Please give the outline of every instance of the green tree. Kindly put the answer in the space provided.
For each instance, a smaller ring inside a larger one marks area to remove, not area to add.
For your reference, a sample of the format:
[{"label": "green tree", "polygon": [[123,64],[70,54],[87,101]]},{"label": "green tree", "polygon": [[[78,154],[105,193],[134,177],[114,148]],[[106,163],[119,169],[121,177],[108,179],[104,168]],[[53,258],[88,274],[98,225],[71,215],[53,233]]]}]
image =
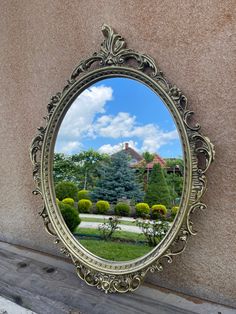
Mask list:
[{"label": "green tree", "polygon": [[53,174],[55,184],[56,184],[62,181],[69,181],[74,183],[78,185],[80,181],[79,171],[78,167],[76,167],[75,163],[72,161],[71,156],[67,156],[61,153],[55,153],[54,155]]},{"label": "green tree", "polygon": [[97,186],[95,188],[91,193],[91,197],[95,200],[105,200],[111,202],[117,202],[118,199],[125,198],[130,199],[136,201],[141,201],[144,194],[139,183],[136,180],[135,171],[129,167],[129,160],[127,154],[123,152],[120,152],[112,156],[111,161],[102,165],[99,170],[100,177],[97,182]]},{"label": "green tree", "polygon": [[167,184],[168,184],[171,196],[172,204],[179,204],[180,199],[182,195],[183,183],[184,163],[183,159],[179,158],[167,158],[166,160],[165,158],[167,170],[166,177]]},{"label": "green tree", "polygon": [[77,200],[77,194],[78,190],[75,184],[71,182],[61,181],[63,182],[59,182],[55,187],[55,189],[56,197],[60,200],[62,200],[66,198],[72,198],[73,200]]},{"label": "green tree", "polygon": [[167,167],[173,169],[173,172],[175,172],[175,169],[179,169],[180,173],[183,173],[184,169],[184,163],[183,159],[179,158],[167,158],[166,160],[165,158],[166,166]]},{"label": "green tree", "polygon": [[81,182],[80,187],[85,190],[93,188],[95,184],[98,174],[97,169],[101,162],[108,160],[110,158],[109,156],[105,154],[101,154],[97,152],[92,149],[91,149],[87,151],[84,151],[78,154],[72,155],[71,159],[74,164],[78,167],[79,167],[79,174],[80,172]]},{"label": "green tree", "polygon": [[151,162],[152,161],[153,161],[155,155],[147,151],[142,154],[142,155],[146,162],[147,163]]},{"label": "green tree", "polygon": [[180,199],[182,195],[183,185],[183,178],[180,174],[172,173],[168,173],[170,174],[166,174],[166,180],[170,191],[172,203],[175,204],[175,200],[178,199]]},{"label": "green tree", "polygon": [[168,207],[170,206],[171,202],[170,192],[166,180],[163,170],[160,165],[161,164],[155,164],[153,168],[151,173],[148,187],[146,193],[145,198],[145,202],[146,202],[151,206],[155,205],[156,204],[162,204]]}]

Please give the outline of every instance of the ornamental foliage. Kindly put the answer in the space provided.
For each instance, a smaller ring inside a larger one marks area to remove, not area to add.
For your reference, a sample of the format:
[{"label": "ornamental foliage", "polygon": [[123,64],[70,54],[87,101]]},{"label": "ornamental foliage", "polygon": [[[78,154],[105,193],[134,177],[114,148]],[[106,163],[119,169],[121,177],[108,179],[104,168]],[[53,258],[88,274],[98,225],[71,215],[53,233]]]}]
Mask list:
[{"label": "ornamental foliage", "polygon": [[126,203],[124,203],[120,202],[116,204],[114,208],[115,214],[115,215],[120,216],[129,216],[131,211],[130,206]]},{"label": "ornamental foliage", "polygon": [[79,199],[78,205],[78,209],[79,213],[89,213],[92,206],[92,202],[90,200],[86,199],[81,199],[80,201]]},{"label": "ornamental foliage", "polygon": [[96,205],[97,213],[100,214],[106,214],[108,211],[110,207],[110,206],[109,202],[101,200],[97,202]]},{"label": "ornamental foliage", "polygon": [[151,206],[155,205],[156,204],[162,204],[166,206],[166,207],[170,207],[171,201],[170,193],[169,188],[167,184],[166,179],[164,175],[163,170],[160,165],[161,164],[155,164],[153,168],[152,172],[150,176],[150,180],[147,189],[145,197],[145,202],[146,202]]},{"label": "ornamental foliage", "polygon": [[65,204],[67,204],[73,207],[75,206],[75,202],[73,198],[66,198],[61,201]]},{"label": "ornamental foliage", "polygon": [[150,211],[150,208],[148,204],[146,203],[138,203],[138,205],[137,203],[135,207],[136,209],[136,216],[139,217],[144,217],[148,215],[149,215]]},{"label": "ornamental foliage", "polygon": [[78,225],[80,224],[81,220],[78,213],[76,209],[67,204],[62,203],[64,202],[59,202],[59,207],[61,211],[63,218],[64,219],[67,226],[71,232],[74,232]]},{"label": "ornamental foliage", "polygon": [[71,198],[75,200],[77,199],[77,188],[75,184],[71,182],[61,181],[63,182],[57,183],[55,187],[56,197],[60,200],[62,200],[66,198]]},{"label": "ornamental foliage", "polygon": [[104,199],[112,203],[116,202],[120,199],[129,199],[135,202],[143,200],[144,193],[141,188],[140,184],[136,181],[135,170],[129,167],[129,162],[127,154],[123,152],[119,152],[112,156],[111,161],[105,164],[105,163],[100,167],[99,172],[100,177],[97,182],[97,185],[91,193],[92,200]]}]

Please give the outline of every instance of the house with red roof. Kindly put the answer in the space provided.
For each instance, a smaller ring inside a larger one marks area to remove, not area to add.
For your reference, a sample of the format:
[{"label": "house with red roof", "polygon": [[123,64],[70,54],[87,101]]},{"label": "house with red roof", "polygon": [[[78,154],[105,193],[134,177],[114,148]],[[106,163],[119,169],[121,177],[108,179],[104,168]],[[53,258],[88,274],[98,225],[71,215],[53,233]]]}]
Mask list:
[{"label": "house with red roof", "polygon": [[157,154],[154,154],[154,157],[152,161],[147,163],[143,157],[142,155],[141,155],[131,147],[130,148],[129,143],[125,143],[125,147],[120,151],[124,152],[129,155],[130,159],[129,164],[130,162],[130,167],[135,168],[147,167],[146,168],[147,173],[150,173],[152,170],[155,164],[158,164],[168,172],[166,173],[180,173],[180,169],[177,164],[176,167],[167,167],[166,162],[164,159]]}]

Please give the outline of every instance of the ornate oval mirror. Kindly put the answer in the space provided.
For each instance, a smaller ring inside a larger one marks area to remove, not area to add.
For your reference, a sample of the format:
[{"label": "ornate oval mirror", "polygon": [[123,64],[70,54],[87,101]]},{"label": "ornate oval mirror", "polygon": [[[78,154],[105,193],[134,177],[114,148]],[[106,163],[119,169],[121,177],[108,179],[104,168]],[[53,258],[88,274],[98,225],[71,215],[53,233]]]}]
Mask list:
[{"label": "ornate oval mirror", "polygon": [[147,271],[162,270],[165,258],[171,263],[173,256],[181,253],[184,249],[189,236],[194,234],[190,216],[196,209],[207,207],[199,201],[206,187],[205,173],[214,158],[214,149],[208,138],[199,134],[200,125],[192,125],[190,119],[192,112],[187,109],[187,99],[176,86],[172,86],[157,68],[152,58],[126,48],[124,40],[105,24],[102,29],[105,38],[100,51],[82,62],[76,67],[63,91],[52,98],[48,106],[47,125],[40,128],[31,145],[31,157],[34,167],[34,177],[37,187],[34,193],[42,195],[45,205],[41,213],[45,223],[46,230],[56,238],[56,242],[62,245],[61,251],[72,259],[80,278],[106,292],[125,292],[137,289],[144,277]]}]

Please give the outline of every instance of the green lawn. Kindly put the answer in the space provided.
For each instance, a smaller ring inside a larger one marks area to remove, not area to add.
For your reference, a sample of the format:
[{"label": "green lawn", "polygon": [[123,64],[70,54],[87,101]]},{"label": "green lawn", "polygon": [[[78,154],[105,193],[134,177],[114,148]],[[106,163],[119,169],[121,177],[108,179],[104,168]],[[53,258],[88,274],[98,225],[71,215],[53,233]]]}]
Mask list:
[{"label": "green lawn", "polygon": [[81,239],[80,242],[82,245],[92,253],[100,257],[108,260],[119,261],[125,261],[134,259],[142,256],[148,253],[152,248],[147,245],[143,244],[143,245],[113,242],[114,241],[95,240],[90,240]]},{"label": "green lawn", "polygon": [[[103,218],[93,218],[81,217],[81,220],[87,222],[94,222],[103,223],[108,221],[109,220],[108,218],[104,220]],[[135,219],[134,222],[128,221],[123,221],[125,220],[119,222],[121,223],[118,224],[129,225],[135,226]]]},{"label": "green lawn", "polygon": [[[140,234],[132,232],[122,231],[115,231],[112,237],[113,239],[117,239],[135,241],[146,241],[146,237],[142,234],[140,232]],[[98,229],[90,228],[83,228],[77,227],[77,228],[74,233],[76,234],[77,233],[84,235],[89,235],[100,236],[101,234]]]}]

